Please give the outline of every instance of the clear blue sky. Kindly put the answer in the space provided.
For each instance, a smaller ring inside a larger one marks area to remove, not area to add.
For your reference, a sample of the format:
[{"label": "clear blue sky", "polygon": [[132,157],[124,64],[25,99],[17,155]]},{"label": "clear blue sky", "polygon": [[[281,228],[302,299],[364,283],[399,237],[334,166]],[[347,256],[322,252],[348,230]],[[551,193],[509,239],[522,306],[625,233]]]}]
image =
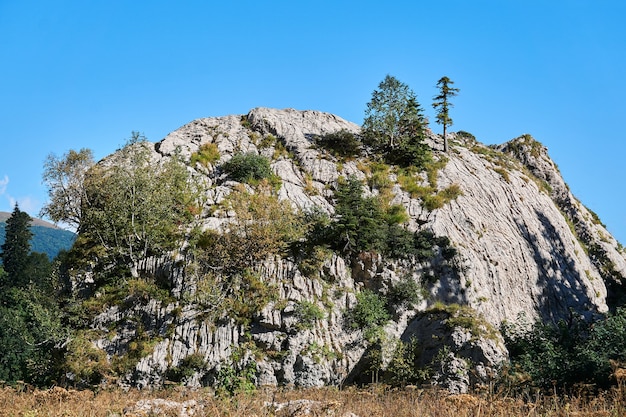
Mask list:
[{"label": "clear blue sky", "polygon": [[11,211],[15,201],[35,216],[47,197],[41,179],[43,161],[49,153],[61,155],[70,149],[91,148],[99,159],[121,146],[135,129],[155,142],[192,119],[242,113],[259,106],[322,110],[361,124],[365,106],[380,81],[389,74],[410,85],[432,121],[431,105],[437,79],[447,74],[461,90],[451,114],[455,130],[471,131],[482,143],[500,143],[527,132],[546,145],[574,194],[597,214],[620,241],[626,244],[625,149],[623,122],[626,112],[626,3],[622,0],[528,0],[296,1],[154,1],[0,0],[0,211]]}]

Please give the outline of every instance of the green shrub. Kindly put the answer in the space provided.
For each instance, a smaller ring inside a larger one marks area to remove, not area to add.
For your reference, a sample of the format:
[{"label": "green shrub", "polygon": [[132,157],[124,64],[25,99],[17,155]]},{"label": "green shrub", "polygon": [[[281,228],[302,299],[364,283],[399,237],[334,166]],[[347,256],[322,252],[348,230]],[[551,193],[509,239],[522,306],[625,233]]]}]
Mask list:
[{"label": "green shrub", "polygon": [[456,132],[457,137],[464,139],[471,142],[476,142],[476,137],[472,134],[468,132],[464,131],[460,131]]},{"label": "green shrub", "polygon": [[111,366],[108,362],[106,353],[104,350],[96,348],[90,339],[93,335],[86,331],[78,331],[68,342],[65,349],[63,368],[66,372],[73,375],[73,381],[76,386],[85,386],[89,387],[96,386],[101,383],[105,376],[111,373]]},{"label": "green shrub", "polygon": [[335,156],[347,158],[359,156],[361,152],[361,144],[356,135],[346,130],[342,130],[335,132],[316,137],[316,143],[330,152]]},{"label": "green shrub", "polygon": [[264,308],[270,301],[274,301],[277,296],[277,292],[274,286],[262,280],[261,276],[249,269],[245,269],[240,276],[231,277],[234,286],[237,290],[232,292],[225,300],[227,310],[231,318],[237,323],[243,325],[248,325],[254,316]]},{"label": "green shrub", "polygon": [[435,194],[433,195],[429,195],[423,198],[423,202],[422,203],[424,208],[429,211],[433,211],[433,210],[442,208],[445,205],[446,201],[444,197],[439,194]]},{"label": "green shrub", "polygon": [[276,147],[279,142],[277,137],[271,134],[268,134],[264,136],[263,137],[259,145],[260,150],[261,149],[267,149],[272,147]]},{"label": "green shrub", "polygon": [[381,253],[385,250],[386,231],[387,225],[384,212],[380,201],[374,197],[363,197],[363,184],[353,176],[340,184],[335,194],[337,201],[335,208],[336,218],[332,225],[333,237],[332,242],[335,248],[349,254],[371,250]]},{"label": "green shrub", "polygon": [[379,190],[384,190],[392,186],[392,182],[389,177],[390,166],[384,163],[374,161],[369,164],[369,168],[371,171],[371,176],[368,181],[370,187],[375,188]]},{"label": "green shrub", "polygon": [[426,382],[430,377],[431,370],[427,367],[422,367],[419,363],[422,351],[418,340],[413,336],[409,342],[398,341],[392,357],[385,372],[384,380],[394,386],[405,386],[408,384],[420,384]]},{"label": "green shrub", "polygon": [[316,321],[321,320],[325,317],[324,311],[316,304],[312,302],[308,301],[299,301],[296,306],[294,314],[298,321],[295,328],[302,330],[303,329],[312,329]]},{"label": "green shrub", "polygon": [[423,290],[417,281],[411,276],[409,274],[402,276],[400,280],[388,290],[387,298],[390,306],[403,307],[411,308],[416,306],[422,299]]},{"label": "green shrub", "polygon": [[443,207],[451,201],[457,198],[458,196],[463,195],[461,188],[458,184],[453,184],[441,191],[436,194],[427,195],[423,197],[423,205],[427,210],[432,211]]},{"label": "green shrub", "polygon": [[430,161],[425,167],[429,184],[433,189],[437,189],[437,184],[438,172],[445,167],[449,159],[445,157],[441,157],[435,161]]},{"label": "green shrub", "polygon": [[434,188],[430,186],[423,186],[419,184],[416,177],[410,173],[401,173],[398,177],[398,181],[402,189],[406,192],[413,198],[423,198],[435,192]]},{"label": "green shrub", "polygon": [[182,359],[178,366],[168,369],[166,376],[167,379],[174,382],[182,382],[186,379],[194,375],[194,373],[205,368],[207,364],[202,353],[196,352]]},{"label": "green shrub", "polygon": [[397,225],[407,223],[409,219],[409,217],[404,206],[400,204],[393,204],[395,205],[390,205],[387,209],[385,213],[385,219],[389,225]]},{"label": "green shrub", "polygon": [[206,143],[201,145],[198,151],[193,153],[191,156],[191,164],[192,166],[198,163],[206,167],[210,164],[214,163],[220,159],[220,154],[216,143]]},{"label": "green shrub", "polygon": [[519,374],[523,374],[527,385],[549,390],[570,388],[578,384],[593,384],[599,388],[606,388],[618,382],[611,378],[612,363],[623,364],[626,360],[626,309],[618,309],[615,313],[594,322],[586,322],[581,319],[562,320],[555,324],[538,322],[530,327],[520,319],[519,323],[504,323],[501,331],[510,354],[511,362],[510,379],[520,380]]},{"label": "green shrub", "polygon": [[134,303],[138,300],[143,300],[147,302],[152,299],[156,299],[162,303],[167,304],[176,301],[169,291],[169,290],[161,288],[154,282],[144,279],[128,279],[126,288],[130,297],[127,299]]},{"label": "green shrub", "polygon": [[365,339],[371,342],[375,341],[379,336],[382,327],[390,320],[390,316],[386,308],[387,302],[383,296],[365,288],[364,290],[356,295],[357,303],[352,309],[347,312],[347,317],[351,327],[355,329],[359,328],[363,330]]},{"label": "green shrub", "polygon": [[509,173],[506,169],[498,167],[499,168],[494,168],[494,171],[502,176],[503,179],[508,183],[510,183],[510,177]]},{"label": "green shrub", "polygon": [[263,156],[252,153],[241,153],[233,156],[229,161],[224,164],[224,169],[233,180],[246,183],[255,183],[263,179],[269,179],[272,177],[273,173],[271,169],[269,159]]},{"label": "green shrub", "polygon": [[462,195],[463,195],[463,193],[459,185],[457,184],[452,184],[446,188],[439,193],[444,199],[445,199],[446,203],[456,199],[458,197]]},{"label": "green shrub", "polygon": [[243,364],[235,363],[222,363],[216,376],[215,385],[216,391],[219,396],[232,396],[240,392],[248,393],[252,392],[256,389],[255,382],[256,378],[257,366],[254,361],[247,361]]},{"label": "green shrub", "polygon": [[415,254],[414,233],[397,224],[393,224],[389,226],[387,230],[385,255],[393,259],[405,259],[409,258]]}]

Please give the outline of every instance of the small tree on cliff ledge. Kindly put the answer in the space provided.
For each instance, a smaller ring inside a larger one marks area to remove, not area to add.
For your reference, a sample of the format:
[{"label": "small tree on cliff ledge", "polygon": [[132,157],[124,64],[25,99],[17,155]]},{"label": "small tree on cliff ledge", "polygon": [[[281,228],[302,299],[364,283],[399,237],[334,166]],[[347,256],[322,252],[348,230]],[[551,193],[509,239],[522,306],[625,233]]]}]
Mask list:
[{"label": "small tree on cliff ledge", "polygon": [[437,87],[439,88],[440,94],[434,97],[433,107],[438,111],[436,118],[436,123],[443,125],[443,130],[444,152],[448,152],[448,146],[446,134],[446,130],[447,126],[451,126],[453,122],[449,115],[449,108],[454,106],[449,101],[450,97],[455,97],[460,90],[450,86],[455,83],[448,78],[449,77],[443,76],[437,83]]}]

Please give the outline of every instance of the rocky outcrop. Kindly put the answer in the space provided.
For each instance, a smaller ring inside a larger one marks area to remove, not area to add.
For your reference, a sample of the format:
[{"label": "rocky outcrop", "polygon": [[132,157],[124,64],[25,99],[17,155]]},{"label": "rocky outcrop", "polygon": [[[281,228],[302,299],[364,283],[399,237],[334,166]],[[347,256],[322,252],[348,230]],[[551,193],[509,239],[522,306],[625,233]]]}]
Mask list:
[{"label": "rocky outcrop", "polygon": [[[391,203],[404,205],[410,218],[407,226],[412,230],[427,230],[448,238],[456,253],[451,259],[438,252],[430,261],[386,260],[371,254],[350,261],[335,253],[324,258],[315,274],[305,274],[293,259],[270,258],[256,271],[276,295],[245,324],[205,309],[182,295],[196,292],[194,278],[185,272],[184,259],[150,259],[143,269],[168,275],[174,300],[148,300],[126,308],[112,307],[101,313],[92,325],[104,335],[95,342],[112,359],[128,353],[140,327],[153,347],[122,378],[123,385],[159,386],[176,374],[187,385],[218,384],[225,374],[239,376],[252,374],[256,385],[314,386],[343,384],[357,373],[372,372],[364,358],[371,347],[360,329],[347,323],[347,312],[356,305],[356,295],[366,287],[384,293],[407,276],[421,286],[421,302],[395,308],[392,321],[383,328],[386,340],[418,340],[422,345],[421,365],[432,366],[432,382],[463,393],[470,385],[488,381],[507,354],[496,328],[504,321],[515,321],[520,314],[536,319],[556,320],[574,315],[589,316],[607,311],[617,297],[626,268],[626,261],[615,240],[570,193],[543,146],[518,139],[493,149],[459,135],[452,135],[450,154],[434,153],[442,168],[437,171],[436,184],[438,191],[455,184],[462,193],[441,207],[430,210],[399,181],[400,172],[389,169]],[[333,193],[340,177],[370,178],[367,158],[338,160],[315,144],[318,136],[343,130],[358,135],[360,127],[333,115],[319,112],[257,108],[242,116],[198,119],[173,132],[153,147],[155,160],[180,155],[189,165],[189,170],[207,186],[202,229],[219,229],[227,220],[217,207],[237,185],[224,174],[222,164],[241,152],[250,152],[270,157],[272,170],[281,180],[278,196],[300,211],[316,207],[331,215],[334,211]],[[441,310],[441,305],[462,306],[470,311],[480,333],[458,324],[450,310]],[[191,163],[192,157],[205,144],[215,144],[220,160],[209,164]],[[303,325],[297,312],[304,301],[324,314]],[[379,195],[381,189],[369,185],[367,195]],[[433,134],[429,140],[436,145],[440,139]]]},{"label": "rocky outcrop", "polygon": [[606,302],[612,307],[624,303],[623,278],[626,274],[626,264],[623,247],[609,233],[596,214],[591,211],[586,207],[570,192],[569,188],[560,174],[557,165],[548,157],[547,148],[528,135],[524,135],[505,144],[501,145],[497,149],[509,154],[517,159],[538,179],[548,185],[547,189],[550,195],[573,229],[574,233],[587,252],[595,270],[601,274],[607,289]]}]

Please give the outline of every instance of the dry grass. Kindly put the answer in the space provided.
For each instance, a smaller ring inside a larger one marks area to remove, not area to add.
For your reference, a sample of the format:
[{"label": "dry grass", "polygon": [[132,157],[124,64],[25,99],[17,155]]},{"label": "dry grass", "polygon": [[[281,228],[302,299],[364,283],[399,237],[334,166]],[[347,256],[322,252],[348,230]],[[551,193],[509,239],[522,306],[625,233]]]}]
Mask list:
[{"label": "dry grass", "polygon": [[[450,395],[441,391],[412,388],[397,389],[376,386],[366,389],[344,389],[284,390],[268,389],[226,398],[219,398],[204,390],[191,391],[179,387],[164,391],[135,391],[105,390],[95,393],[88,391],[68,391],[60,388],[44,391],[8,388],[0,389],[0,416],[40,417],[99,416],[105,417],[122,416],[180,415],[179,411],[140,412],[133,408],[139,401],[160,398],[183,403],[199,404],[194,416],[238,416],[275,417],[308,415],[312,416],[409,417],[477,417],[485,416],[514,417],[520,416],[529,417],[547,416],[564,417],[616,417],[626,415],[626,395],[618,389],[594,396],[562,397],[539,396],[530,401],[501,396],[485,395]],[[303,399],[314,400],[314,402],[298,401]]]}]

